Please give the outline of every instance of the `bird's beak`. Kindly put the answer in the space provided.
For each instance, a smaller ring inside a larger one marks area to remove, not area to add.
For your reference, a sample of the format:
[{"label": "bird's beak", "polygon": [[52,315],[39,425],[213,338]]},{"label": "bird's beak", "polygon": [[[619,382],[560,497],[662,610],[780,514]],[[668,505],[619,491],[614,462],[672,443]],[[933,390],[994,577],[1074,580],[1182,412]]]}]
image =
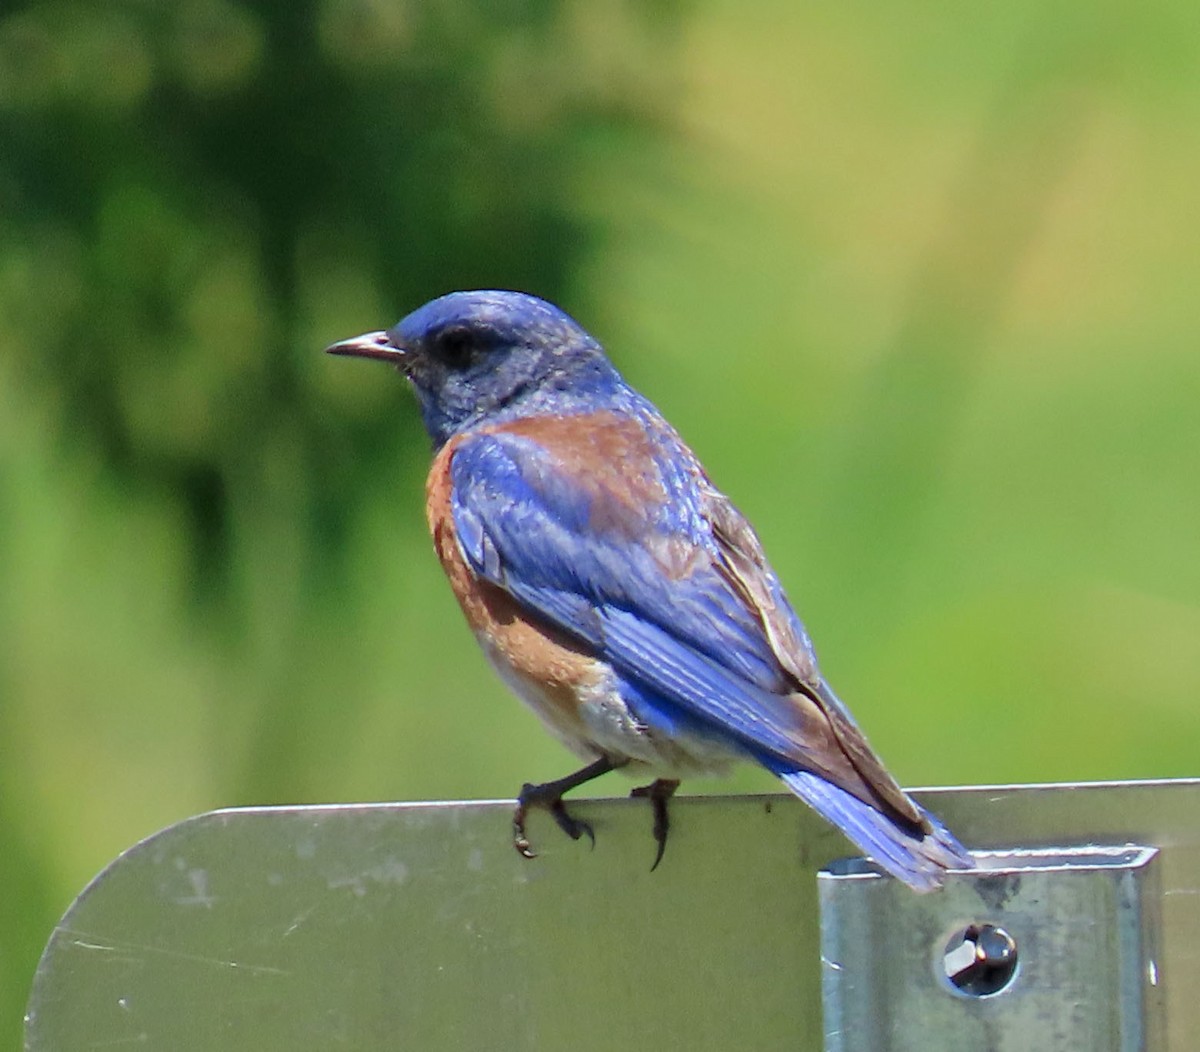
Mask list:
[{"label": "bird's beak", "polygon": [[392,341],[387,331],[375,331],[338,342],[326,348],[326,353],[342,356],[351,356],[383,360],[401,368],[405,363],[407,353],[404,348],[396,346]]}]

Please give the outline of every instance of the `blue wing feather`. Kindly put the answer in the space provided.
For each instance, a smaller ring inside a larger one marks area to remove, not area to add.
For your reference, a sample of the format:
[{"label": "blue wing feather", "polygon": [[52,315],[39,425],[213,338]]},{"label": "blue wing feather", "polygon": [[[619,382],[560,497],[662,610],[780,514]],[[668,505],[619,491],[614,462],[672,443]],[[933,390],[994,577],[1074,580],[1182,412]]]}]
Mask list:
[{"label": "blue wing feather", "polygon": [[931,891],[940,886],[946,869],[971,868],[973,864],[970,854],[938,819],[923,808],[918,809],[930,827],[929,833],[919,834],[901,824],[883,820],[879,812],[842,788],[806,770],[775,770],[787,787],[830,823],[836,826],[862,851],[918,891]]},{"label": "blue wing feather", "polygon": [[795,713],[774,696],[702,654],[681,645],[662,628],[649,623],[629,611],[607,608],[601,614],[607,653],[620,670],[665,699],[715,725],[741,743],[751,755],[758,757],[767,754],[794,762],[802,755],[803,745]]}]

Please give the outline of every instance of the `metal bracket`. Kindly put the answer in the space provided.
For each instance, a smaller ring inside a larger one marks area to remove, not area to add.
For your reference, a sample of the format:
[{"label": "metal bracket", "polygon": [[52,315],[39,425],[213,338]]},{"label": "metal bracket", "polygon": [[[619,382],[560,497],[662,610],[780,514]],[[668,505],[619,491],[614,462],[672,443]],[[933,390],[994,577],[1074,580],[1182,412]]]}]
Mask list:
[{"label": "metal bracket", "polygon": [[1123,847],[979,853],[979,869],[949,876],[942,892],[919,896],[855,858],[833,864],[818,874],[821,920],[822,986],[826,1052],[932,1052],[954,1050],[1089,1052],[1152,1052],[1163,1047],[1163,998],[1159,965],[1160,889],[1156,848]]}]

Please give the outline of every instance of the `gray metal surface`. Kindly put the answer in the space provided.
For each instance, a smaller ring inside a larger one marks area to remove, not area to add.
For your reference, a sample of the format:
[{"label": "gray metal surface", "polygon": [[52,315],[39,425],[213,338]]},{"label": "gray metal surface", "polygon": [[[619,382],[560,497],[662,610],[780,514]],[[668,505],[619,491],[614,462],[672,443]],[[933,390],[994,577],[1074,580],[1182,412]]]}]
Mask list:
[{"label": "gray metal surface", "polygon": [[1073,852],[1019,852],[978,856],[978,870],[949,876],[942,894],[917,896],[856,860],[818,875],[821,908],[824,1022],[827,1052],[924,1052],[963,1049],[1027,1052],[1031,1047],[1066,1052],[1158,1052],[1162,1047],[1163,1002],[1159,963],[1161,890],[1158,881],[1156,848],[1112,848]]},{"label": "gray metal surface", "polygon": [[[74,903],[52,936],[32,988],[26,1047],[41,1052],[107,1047],[172,1050],[441,1049],[821,1049],[823,1044],[817,869],[850,851],[845,841],[789,797],[681,798],[673,806],[672,841],[658,872],[648,872],[653,850],[645,801],[599,801],[575,805],[596,828],[596,848],[569,841],[540,813],[529,824],[540,858],[522,861],[511,848],[508,803],[284,808],[218,812],[186,821],[139,844],[113,863]],[[918,793],[972,848],[1133,843],[1156,846],[1162,928],[1158,981],[1165,1002],[1167,1050],[1193,1052],[1200,1019],[1200,781],[1112,785],[981,788]],[[1048,1050],[1030,1033],[1029,1052]]]}]

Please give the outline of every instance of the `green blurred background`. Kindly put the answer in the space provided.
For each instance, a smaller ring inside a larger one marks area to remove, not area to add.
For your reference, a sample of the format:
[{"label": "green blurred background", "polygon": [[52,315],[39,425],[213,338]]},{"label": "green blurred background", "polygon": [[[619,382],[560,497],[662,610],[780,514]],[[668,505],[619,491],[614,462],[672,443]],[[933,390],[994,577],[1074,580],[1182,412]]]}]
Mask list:
[{"label": "green blurred background", "polygon": [[[919,784],[1194,776],[1200,739],[1200,18],[1193,0],[984,4],[585,0],[47,2],[5,4],[0,31],[0,1043],[15,1042],[31,972],[52,924],[87,880],[123,848],[170,822],[218,806],[280,802],[511,796],[522,782],[562,775],[572,763],[487,671],[442,580],[423,528],[421,486],[429,450],[409,395],[391,371],[321,355],[329,341],[386,325],[430,297],[457,287],[519,287],[558,301],[604,341],[625,373],[660,405],[754,522],[820,648],[826,670],[903,782]],[[769,790],[771,779],[748,772],[707,789]]]}]

